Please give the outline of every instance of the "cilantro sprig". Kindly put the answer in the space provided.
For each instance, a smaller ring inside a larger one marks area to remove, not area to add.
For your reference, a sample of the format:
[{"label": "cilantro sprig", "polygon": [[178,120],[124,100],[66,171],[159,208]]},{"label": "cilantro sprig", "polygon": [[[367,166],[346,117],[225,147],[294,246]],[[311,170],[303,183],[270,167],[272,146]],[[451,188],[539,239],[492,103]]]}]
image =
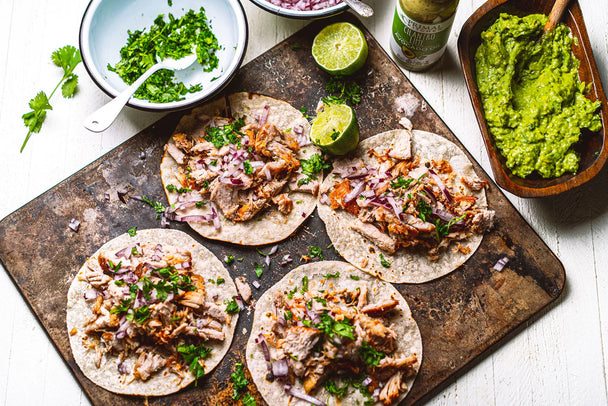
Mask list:
[{"label": "cilantro sprig", "polygon": [[34,98],[30,100],[29,106],[32,110],[22,115],[25,126],[28,128],[28,132],[21,147],[20,152],[23,151],[32,133],[39,133],[46,118],[47,110],[53,110],[49,101],[60,86],[63,98],[72,98],[77,91],[78,76],[72,72],[82,60],[78,49],[71,45],[67,45],[58,49],[52,53],[51,58],[52,62],[57,66],[63,69],[64,74],[48,97],[44,91],[40,91]]},{"label": "cilantro sprig", "polygon": [[248,386],[248,381],[245,376],[244,371],[244,365],[241,363],[235,363],[235,371],[230,375],[233,383],[233,394],[232,399],[237,400],[241,397],[242,390]]}]

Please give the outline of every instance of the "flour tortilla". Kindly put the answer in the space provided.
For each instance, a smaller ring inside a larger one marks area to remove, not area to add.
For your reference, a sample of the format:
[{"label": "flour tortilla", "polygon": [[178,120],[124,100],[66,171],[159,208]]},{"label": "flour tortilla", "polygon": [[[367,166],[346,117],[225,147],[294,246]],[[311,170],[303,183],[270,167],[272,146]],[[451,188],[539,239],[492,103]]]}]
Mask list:
[{"label": "flour tortilla", "polygon": [[[179,377],[165,369],[157,372],[146,381],[136,380],[128,383],[133,377],[132,373],[121,375],[118,370],[119,357],[104,355],[99,369],[95,365],[95,350],[86,349],[83,342],[86,321],[91,315],[91,309],[94,301],[85,301],[84,294],[91,286],[84,278],[86,263],[81,268],[71,284],[67,298],[67,330],[69,334],[75,328],[77,333],[69,336],[70,343],[75,360],[84,375],[96,384],[109,391],[121,394],[144,396],[160,396],[176,392],[194,382],[194,377],[189,373],[181,382]],[[157,243],[175,246],[190,251],[192,258],[192,272],[203,276],[206,280],[222,277],[226,282],[218,286],[209,283],[205,284],[207,295],[219,294],[215,304],[223,304],[223,300],[230,300],[237,295],[236,287],[228,272],[217,258],[208,250],[189,236],[181,231],[166,229],[137,230],[137,235],[133,237],[123,234],[106,243],[91,256],[94,257],[107,250],[117,250],[136,243]],[[213,350],[205,360],[205,373],[211,372],[224,357],[231,344],[238,319],[238,314],[234,314],[229,325],[224,325],[225,341],[208,341],[205,345]],[[132,355],[123,361],[131,372],[137,359],[137,355]]]},{"label": "flour tortilla", "polygon": [[[396,351],[402,351],[407,357],[411,354],[416,354],[418,361],[415,367],[417,373],[403,382],[407,385],[407,391],[403,392],[394,404],[398,404],[407,394],[411,388],[423,359],[423,351],[421,335],[416,322],[413,318],[409,306],[401,294],[389,283],[383,282],[371,276],[360,271],[348,263],[339,261],[321,261],[300,266],[291,271],[276,284],[263,294],[256,304],[251,334],[246,347],[246,361],[254,382],[266,402],[271,405],[310,406],[309,402],[294,398],[289,402],[290,396],[284,392],[283,385],[276,381],[272,383],[266,380],[267,370],[266,362],[260,345],[255,342],[260,333],[265,333],[270,330],[272,321],[268,314],[274,313],[274,304],[273,300],[275,292],[280,291],[287,293],[297,286],[301,288],[303,276],[308,276],[308,289],[317,288],[325,279],[325,285],[331,283],[337,287],[353,290],[358,286],[367,285],[369,302],[373,303],[375,298],[388,298],[393,297],[399,301],[395,311],[396,315],[390,319],[398,338]],[[364,399],[358,391],[351,388],[346,396],[340,399],[339,404],[332,395],[327,406],[338,406],[363,405]],[[330,395],[324,388],[320,388],[313,396],[325,402]],[[296,379],[292,389],[304,393],[303,385]],[[339,278],[326,279],[324,275],[329,273],[334,274],[339,271]],[[354,280],[349,276],[357,276],[360,280]]]},{"label": "flour tortilla", "polygon": [[[318,204],[319,215],[326,225],[326,229],[335,249],[349,262],[359,268],[385,281],[396,283],[423,283],[444,276],[457,268],[472,256],[481,243],[483,236],[475,233],[459,243],[464,247],[470,249],[468,255],[454,249],[453,245],[441,250],[438,261],[430,261],[427,252],[415,247],[399,249],[395,254],[391,255],[384,252],[362,235],[348,227],[357,217],[345,210],[332,210],[328,204]],[[441,136],[423,131],[413,130],[412,141],[412,154],[420,157],[421,164],[432,159],[438,160],[442,158],[449,162],[453,169],[457,174],[453,183],[456,188],[462,187],[469,194],[477,197],[476,207],[487,208],[485,190],[473,192],[461,181],[461,177],[473,178],[477,176],[470,161],[459,147]],[[376,159],[368,156],[367,151],[374,149],[379,153],[384,153],[398,137],[407,136],[407,130],[392,130],[371,137],[362,141],[354,152],[354,157],[363,160],[366,164],[375,166]],[[325,190],[336,181],[332,172],[325,180],[320,190]],[[348,158],[334,163],[334,169],[348,165]],[[382,265],[379,256],[380,252],[391,265],[389,269]]]},{"label": "flour tortilla", "polygon": [[[212,223],[188,223],[194,230],[206,238],[234,243],[241,245],[259,245],[277,242],[289,237],[306,219],[314,211],[318,198],[309,193],[291,192],[288,197],[295,203],[292,212],[287,215],[281,213],[276,208],[266,209],[247,222],[234,222],[225,218],[218,209],[222,229],[216,230]],[[255,122],[254,116],[269,106],[267,123],[276,126],[282,133],[291,128],[291,135],[295,137],[293,130],[298,125],[303,128],[303,134],[309,139],[311,126],[301,112],[286,102],[266,96],[243,92],[233,94],[197,108],[181,119],[174,133],[183,133],[197,137],[202,137],[204,128],[200,116],[226,116],[227,102],[233,118],[245,117],[246,124]],[[179,185],[178,179],[175,175],[178,171],[178,163],[165,151],[161,164],[161,176],[164,187],[169,184]],[[297,155],[298,159],[306,159],[313,155],[322,152],[315,146],[311,144],[301,148]],[[182,212],[186,215],[208,214],[211,210],[208,204],[200,208],[192,207]],[[165,189],[168,200],[173,205],[177,200],[178,194],[169,192]],[[322,182],[322,174],[318,173],[316,179]]]}]

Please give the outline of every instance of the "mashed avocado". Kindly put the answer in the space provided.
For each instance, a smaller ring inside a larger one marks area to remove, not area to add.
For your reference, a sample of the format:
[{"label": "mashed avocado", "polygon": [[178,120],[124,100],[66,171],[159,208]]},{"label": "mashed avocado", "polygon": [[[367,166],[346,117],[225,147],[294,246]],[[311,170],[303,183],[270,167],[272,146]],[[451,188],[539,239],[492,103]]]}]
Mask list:
[{"label": "mashed avocado", "polygon": [[535,171],[545,178],[557,177],[567,172],[577,172],[580,157],[572,147],[579,139],[582,127],[598,132],[602,126],[600,115],[595,113],[601,105],[599,101],[593,102],[585,97],[587,86],[580,81],[578,74],[579,62],[570,49],[574,40],[567,26],[560,24],[551,32],[542,37],[542,29],[547,20],[547,16],[540,14],[529,15],[522,18],[502,13],[500,18],[486,31],[481,34],[482,43],[477,50],[475,58],[478,84],[489,129],[497,146],[506,160],[506,165],[516,175],[524,178]]}]

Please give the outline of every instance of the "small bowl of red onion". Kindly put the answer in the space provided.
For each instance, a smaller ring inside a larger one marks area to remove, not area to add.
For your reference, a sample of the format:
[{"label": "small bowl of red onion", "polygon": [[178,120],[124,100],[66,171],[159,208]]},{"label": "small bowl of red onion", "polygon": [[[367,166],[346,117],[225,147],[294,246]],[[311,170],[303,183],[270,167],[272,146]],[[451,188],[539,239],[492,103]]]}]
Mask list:
[{"label": "small bowl of red onion", "polygon": [[299,19],[311,19],[329,17],[345,11],[349,7],[341,0],[249,0],[259,7],[269,12],[285,17]]}]

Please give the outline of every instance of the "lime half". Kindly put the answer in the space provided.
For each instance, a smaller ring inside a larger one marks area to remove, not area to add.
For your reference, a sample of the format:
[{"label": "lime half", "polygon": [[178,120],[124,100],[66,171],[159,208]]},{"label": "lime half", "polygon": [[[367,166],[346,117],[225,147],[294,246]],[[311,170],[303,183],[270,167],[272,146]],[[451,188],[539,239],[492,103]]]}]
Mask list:
[{"label": "lime half", "polygon": [[327,26],[320,31],[314,39],[312,47],[312,55],[317,64],[324,70],[333,75],[348,75],[353,73],[360,69],[364,64],[367,58],[368,52],[368,45],[363,34],[360,29],[350,23],[342,22],[332,24]]},{"label": "lime half", "polygon": [[311,134],[311,138],[313,142],[326,152],[335,155],[343,155],[353,150],[357,147],[359,140],[359,129],[354,110],[349,106],[345,104],[341,104],[325,103],[323,109],[316,117],[312,125]]}]

